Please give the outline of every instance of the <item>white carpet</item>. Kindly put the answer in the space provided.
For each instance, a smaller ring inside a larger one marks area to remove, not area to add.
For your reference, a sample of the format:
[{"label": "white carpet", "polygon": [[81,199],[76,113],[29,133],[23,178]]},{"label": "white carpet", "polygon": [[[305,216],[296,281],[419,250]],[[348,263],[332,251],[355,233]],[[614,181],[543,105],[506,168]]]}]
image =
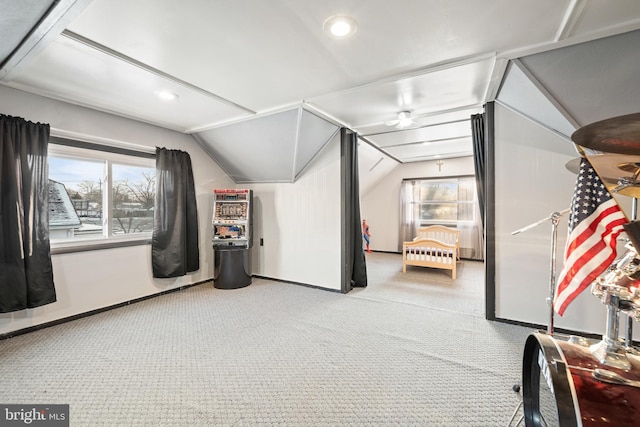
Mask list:
[{"label": "white carpet", "polygon": [[[72,426],[353,425],[505,426],[520,398],[510,388],[520,382],[522,349],[529,329],[483,320],[482,278],[471,277],[472,262],[463,260],[457,281],[451,281],[444,272],[413,270],[402,276],[399,255],[374,253],[367,255],[370,286],[347,295],[255,278],[251,286],[235,290],[218,290],[207,284],[0,342],[1,403],[69,403]],[[479,286],[478,293],[467,286]]]}]

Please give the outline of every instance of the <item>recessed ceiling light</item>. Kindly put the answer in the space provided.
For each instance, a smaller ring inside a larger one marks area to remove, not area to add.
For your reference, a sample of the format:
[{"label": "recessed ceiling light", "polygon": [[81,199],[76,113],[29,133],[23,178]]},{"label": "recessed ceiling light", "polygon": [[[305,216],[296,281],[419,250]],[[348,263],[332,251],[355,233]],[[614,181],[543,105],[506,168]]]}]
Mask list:
[{"label": "recessed ceiling light", "polygon": [[331,37],[340,39],[348,37],[354,34],[357,30],[357,22],[353,18],[346,16],[334,16],[329,18],[324,22],[323,27],[324,31]]},{"label": "recessed ceiling light", "polygon": [[177,99],[179,96],[176,94],[172,92],[164,90],[158,90],[154,92],[157,97],[163,100],[170,101]]}]

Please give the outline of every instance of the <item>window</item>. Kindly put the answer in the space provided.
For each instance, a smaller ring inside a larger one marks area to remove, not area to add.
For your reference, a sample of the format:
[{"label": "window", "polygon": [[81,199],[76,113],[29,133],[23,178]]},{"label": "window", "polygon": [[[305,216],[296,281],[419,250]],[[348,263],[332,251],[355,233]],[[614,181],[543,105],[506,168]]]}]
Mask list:
[{"label": "window", "polygon": [[59,244],[64,246],[100,244],[106,242],[146,241],[150,238],[153,227],[153,208],[155,193],[155,163],[153,154],[71,141],[66,141],[63,145],[53,142],[49,147],[49,170],[50,238],[52,245]]},{"label": "window", "polygon": [[424,225],[433,224],[455,224],[461,222],[474,222],[475,181],[473,177],[460,177],[455,178],[420,180],[416,182],[414,202],[417,206],[416,213],[416,222]]}]

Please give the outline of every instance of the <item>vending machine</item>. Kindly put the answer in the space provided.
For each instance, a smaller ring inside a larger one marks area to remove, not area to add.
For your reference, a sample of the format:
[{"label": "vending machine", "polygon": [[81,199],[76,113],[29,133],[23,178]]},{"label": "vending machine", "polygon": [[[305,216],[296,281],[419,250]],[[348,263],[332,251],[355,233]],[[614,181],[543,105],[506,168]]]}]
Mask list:
[{"label": "vending machine", "polygon": [[250,258],[250,250],[253,245],[253,208],[252,203],[253,195],[252,190],[244,189],[215,189],[214,194],[214,199],[212,221],[212,241],[214,252],[214,287],[222,289],[234,289],[247,286],[251,283]]}]

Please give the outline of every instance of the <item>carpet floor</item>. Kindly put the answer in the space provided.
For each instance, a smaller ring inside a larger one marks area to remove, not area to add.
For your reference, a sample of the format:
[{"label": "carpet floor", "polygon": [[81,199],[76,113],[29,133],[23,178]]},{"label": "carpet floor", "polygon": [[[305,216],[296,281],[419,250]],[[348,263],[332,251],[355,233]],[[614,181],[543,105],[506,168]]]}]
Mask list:
[{"label": "carpet floor", "polygon": [[454,282],[448,272],[415,267],[402,274],[400,254],[369,253],[367,259],[369,286],[346,295],[292,284],[255,278],[250,286],[235,290],[219,290],[207,283],[92,316],[0,341],[0,403],[35,404],[69,404],[71,426],[250,426],[257,425],[328,426],[348,425],[485,426],[506,426],[520,398],[511,388],[521,381],[522,349],[530,329],[484,320],[483,264],[463,259]]}]

